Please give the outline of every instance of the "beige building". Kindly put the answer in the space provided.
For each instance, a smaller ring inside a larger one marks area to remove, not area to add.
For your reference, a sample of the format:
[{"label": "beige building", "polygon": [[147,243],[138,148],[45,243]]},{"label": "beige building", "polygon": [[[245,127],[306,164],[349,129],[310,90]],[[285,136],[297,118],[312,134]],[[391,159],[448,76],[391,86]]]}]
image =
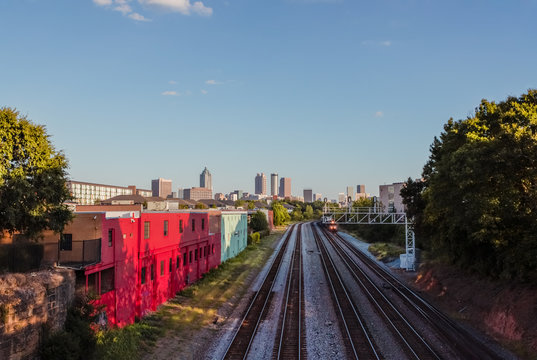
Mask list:
[{"label": "beige building", "polygon": [[155,197],[167,198],[167,197],[172,195],[172,181],[167,179],[159,178],[158,179],[152,180],[152,196]]},{"label": "beige building", "polygon": [[67,181],[67,186],[70,193],[74,198],[74,202],[83,205],[92,205],[103,200],[111,198],[120,195],[134,195],[133,188],[135,192],[137,188],[133,186],[125,187],[118,186],[84,182],[78,181]]},{"label": "beige building", "polygon": [[192,187],[194,188],[184,189],[184,199],[187,200],[195,200],[195,201],[203,199],[212,199],[212,190],[208,188],[196,187]]},{"label": "beige building", "polygon": [[403,204],[402,199],[400,192],[404,184],[403,182],[386,185],[379,185],[379,199],[383,207],[383,212],[395,212],[400,213],[405,212],[405,208]]}]

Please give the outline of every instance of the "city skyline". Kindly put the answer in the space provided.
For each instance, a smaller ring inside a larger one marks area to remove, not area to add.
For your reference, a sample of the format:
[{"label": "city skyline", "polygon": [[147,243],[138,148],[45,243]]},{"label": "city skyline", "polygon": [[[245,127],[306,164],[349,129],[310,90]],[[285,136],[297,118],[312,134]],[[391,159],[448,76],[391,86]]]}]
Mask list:
[{"label": "city skyline", "polygon": [[[484,3],[475,1],[430,2],[422,0],[411,2],[378,1],[369,3],[331,0],[281,0],[263,4],[241,0],[218,2],[213,0],[189,1],[161,1],[162,7],[151,6],[156,2],[129,1],[127,6],[117,6],[118,0],[53,1],[7,0],[0,2],[0,12],[5,15],[0,36],[10,55],[0,58],[0,74],[6,86],[0,87],[0,107],[14,107],[36,124],[44,125],[55,148],[63,151],[69,161],[69,179],[150,189],[152,178],[172,179],[174,187],[189,188],[198,184],[200,171],[205,165],[214,175],[213,191],[227,193],[238,188],[253,193],[252,176],[262,170],[267,174],[275,172],[293,179],[293,196],[308,188],[332,200],[349,185],[364,184],[371,195],[378,195],[378,186],[418,178],[429,155],[429,147],[449,119],[463,119],[472,114],[483,98],[496,102],[537,87],[537,76],[533,64],[537,54],[537,33],[534,20],[537,4],[534,0]],[[310,147],[307,156],[295,150],[299,136]]]}]

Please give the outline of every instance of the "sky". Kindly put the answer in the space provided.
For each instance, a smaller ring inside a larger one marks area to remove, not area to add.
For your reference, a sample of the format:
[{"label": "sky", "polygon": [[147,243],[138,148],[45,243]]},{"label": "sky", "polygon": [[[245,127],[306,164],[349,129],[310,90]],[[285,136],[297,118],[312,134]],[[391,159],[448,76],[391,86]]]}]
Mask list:
[{"label": "sky", "polygon": [[0,107],[16,108],[35,123],[45,125],[54,147],[64,152],[69,161],[69,177],[74,180],[150,189],[151,179],[161,177],[173,180],[173,188],[199,186],[199,176],[205,166],[212,172],[214,192],[228,193],[237,189],[253,192],[255,173],[265,172],[270,187],[270,172],[292,179],[292,195],[301,195],[305,187],[332,199],[347,186],[365,184],[367,193],[378,194],[378,186],[420,177],[431,144],[449,118],[462,119],[472,115],[482,98],[498,102],[509,96],[518,96],[537,85],[537,0],[379,0],[373,1],[345,0],[1,0],[0,5]]}]

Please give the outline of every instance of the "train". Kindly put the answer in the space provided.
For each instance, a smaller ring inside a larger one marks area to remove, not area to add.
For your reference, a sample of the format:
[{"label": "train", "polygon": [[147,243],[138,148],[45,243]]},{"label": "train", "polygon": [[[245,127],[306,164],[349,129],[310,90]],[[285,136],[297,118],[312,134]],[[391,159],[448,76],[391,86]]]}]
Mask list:
[{"label": "train", "polygon": [[324,224],[329,231],[333,232],[337,232],[338,230],[337,224],[336,224],[334,220],[330,220],[330,222]]}]

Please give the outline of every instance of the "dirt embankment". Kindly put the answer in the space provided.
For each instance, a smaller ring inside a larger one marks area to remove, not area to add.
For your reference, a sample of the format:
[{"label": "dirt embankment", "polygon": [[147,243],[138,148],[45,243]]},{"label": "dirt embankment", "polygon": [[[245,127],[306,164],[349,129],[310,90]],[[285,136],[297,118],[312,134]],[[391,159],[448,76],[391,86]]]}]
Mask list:
[{"label": "dirt embankment", "polygon": [[521,357],[531,359],[537,359],[537,315],[537,286],[515,284],[503,282],[495,282],[472,275],[466,274],[457,269],[443,265],[433,264],[421,266],[413,283],[414,287],[426,294],[428,298],[453,317],[466,321],[476,328],[481,330],[513,350]]}]

